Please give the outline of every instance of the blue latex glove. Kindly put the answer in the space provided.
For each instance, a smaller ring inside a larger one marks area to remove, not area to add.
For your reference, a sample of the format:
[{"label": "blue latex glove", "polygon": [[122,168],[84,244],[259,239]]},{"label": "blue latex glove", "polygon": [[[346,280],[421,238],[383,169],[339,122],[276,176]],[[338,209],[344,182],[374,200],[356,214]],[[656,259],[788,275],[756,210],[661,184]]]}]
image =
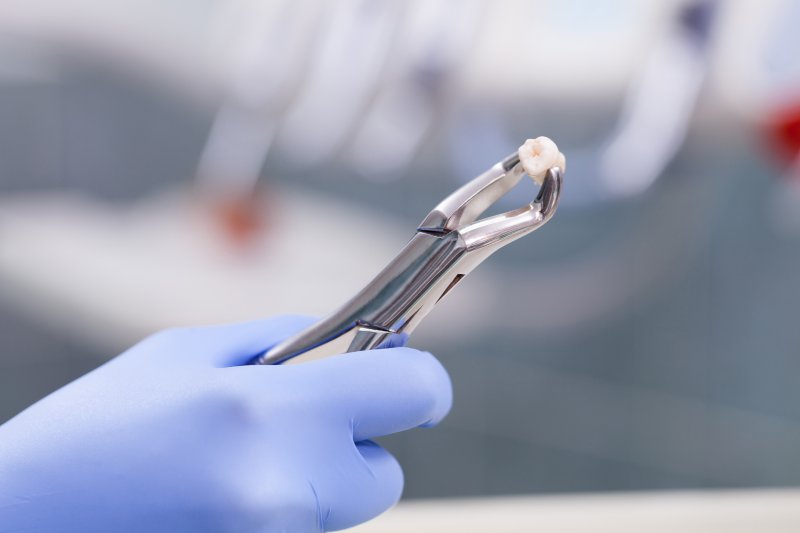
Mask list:
[{"label": "blue latex glove", "polygon": [[264,321],[217,327],[169,330],[150,337],[113,360],[54,393],[0,427],[0,532],[34,531],[61,532],[312,532],[345,528],[370,519],[396,503],[402,491],[403,473],[393,456],[367,439],[438,422],[451,408],[451,385],[444,369],[430,354],[403,347],[348,354],[298,365],[276,366],[238,366],[311,322],[307,318],[285,317]]}]

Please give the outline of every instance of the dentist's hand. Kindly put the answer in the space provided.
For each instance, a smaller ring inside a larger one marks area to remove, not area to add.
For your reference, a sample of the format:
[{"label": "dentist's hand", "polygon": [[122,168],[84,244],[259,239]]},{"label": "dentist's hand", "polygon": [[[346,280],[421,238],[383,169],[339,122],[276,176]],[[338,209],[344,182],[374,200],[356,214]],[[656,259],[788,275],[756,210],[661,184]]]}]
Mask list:
[{"label": "dentist's hand", "polygon": [[401,347],[344,355],[297,365],[275,366],[241,366],[251,358],[311,322],[307,319],[286,317],[237,325],[171,330],[150,337],[108,363],[50,395],[0,427],[0,531],[95,532],[315,532],[345,528],[374,517],[396,503],[402,491],[403,475],[394,457],[368,439],[440,421],[451,406],[451,386],[444,368],[429,354]]}]

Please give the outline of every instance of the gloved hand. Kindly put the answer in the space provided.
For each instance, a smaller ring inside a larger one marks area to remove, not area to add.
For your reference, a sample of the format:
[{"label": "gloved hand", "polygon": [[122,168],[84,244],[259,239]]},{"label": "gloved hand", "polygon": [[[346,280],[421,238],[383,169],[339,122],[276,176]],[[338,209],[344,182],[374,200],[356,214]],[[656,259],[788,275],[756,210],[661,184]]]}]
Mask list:
[{"label": "gloved hand", "polygon": [[297,365],[277,366],[238,366],[309,323],[308,319],[285,317],[236,325],[169,330],[150,337],[113,360],[54,393],[0,427],[0,532],[24,531],[71,532],[313,532],[345,528],[372,518],[397,502],[402,490],[402,472],[394,457],[367,439],[433,423],[443,419],[451,405],[451,386],[445,370],[430,354],[400,347],[344,355]]}]

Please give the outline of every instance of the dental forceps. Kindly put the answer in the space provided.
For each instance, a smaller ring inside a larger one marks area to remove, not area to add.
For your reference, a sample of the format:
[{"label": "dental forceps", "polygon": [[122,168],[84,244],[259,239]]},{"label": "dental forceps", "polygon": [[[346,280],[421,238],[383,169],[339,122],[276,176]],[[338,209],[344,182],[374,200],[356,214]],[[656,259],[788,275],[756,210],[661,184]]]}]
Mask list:
[{"label": "dental forceps", "polygon": [[303,362],[348,352],[367,350],[379,347],[393,335],[409,335],[441,299],[470,272],[496,250],[544,225],[553,215],[558,205],[563,178],[561,169],[555,165],[547,171],[535,200],[519,209],[478,220],[479,216],[519,182],[524,173],[519,157],[515,152],[448,196],[427,215],[408,244],[370,283],[341,308],[328,317],[276,345],[255,360],[254,364],[274,364]]}]

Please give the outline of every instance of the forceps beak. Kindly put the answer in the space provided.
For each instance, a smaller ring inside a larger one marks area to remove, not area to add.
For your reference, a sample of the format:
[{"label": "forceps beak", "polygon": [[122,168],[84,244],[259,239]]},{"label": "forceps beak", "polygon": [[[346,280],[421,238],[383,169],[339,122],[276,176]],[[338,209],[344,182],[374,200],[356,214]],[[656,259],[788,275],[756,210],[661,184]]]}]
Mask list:
[{"label": "forceps beak", "polygon": [[495,245],[502,246],[539,228],[553,216],[558,205],[563,178],[563,170],[555,165],[547,171],[537,196],[532,202],[518,209],[479,220],[479,216],[519,183],[525,174],[516,152],[496,164],[483,174],[461,187],[437,205],[421,223],[418,231],[435,235],[457,231],[463,238],[468,251]]}]

